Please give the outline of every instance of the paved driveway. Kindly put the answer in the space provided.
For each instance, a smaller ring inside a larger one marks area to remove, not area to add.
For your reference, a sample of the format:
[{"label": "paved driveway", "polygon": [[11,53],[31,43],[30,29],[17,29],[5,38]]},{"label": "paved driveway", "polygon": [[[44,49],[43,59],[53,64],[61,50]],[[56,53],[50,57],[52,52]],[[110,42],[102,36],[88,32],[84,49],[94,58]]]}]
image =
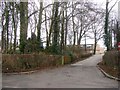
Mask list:
[{"label": "paved driveway", "polygon": [[118,82],[114,80],[107,78],[102,74],[96,66],[97,63],[101,60],[102,56],[103,55],[95,55],[83,61],[78,62],[74,64],[58,68],[50,70],[47,70],[41,71],[27,75],[3,75],[3,87],[8,88],[117,88],[118,86]]}]

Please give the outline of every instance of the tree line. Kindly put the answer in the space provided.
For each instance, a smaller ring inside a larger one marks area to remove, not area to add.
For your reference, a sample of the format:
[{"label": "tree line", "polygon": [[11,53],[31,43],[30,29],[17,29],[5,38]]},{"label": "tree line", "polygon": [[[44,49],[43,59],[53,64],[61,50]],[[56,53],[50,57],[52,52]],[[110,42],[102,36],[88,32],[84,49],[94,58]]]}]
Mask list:
[{"label": "tree line", "polygon": [[[110,47],[110,43],[108,45],[108,41],[112,44],[111,39],[113,34],[115,34],[117,41],[119,36],[115,29],[109,29],[112,28],[108,25],[117,25],[117,22],[113,23],[110,21],[115,21],[115,17],[112,17],[112,15],[109,15],[109,19],[107,15],[108,11],[105,11],[109,8],[106,5],[106,9],[104,9],[98,5],[93,3],[94,2],[87,1],[83,2],[78,1],[72,2],[49,2],[36,2],[40,4],[38,4],[37,3],[28,1],[29,2],[21,2],[17,1],[19,2],[2,2],[0,3],[1,15],[1,22],[2,20],[1,26],[2,30],[1,35],[2,44],[2,48],[1,48],[3,53],[17,53],[17,48],[19,48],[19,52],[22,53],[28,53],[45,51],[57,54],[63,53],[67,45],[75,46],[76,45],[80,46],[81,42],[83,38],[89,38],[94,40],[94,55],[96,51],[96,46],[99,40],[104,37],[106,42],[105,41],[105,45]],[[109,39],[107,42],[108,38],[106,39],[107,36],[104,35],[109,35]],[[45,48],[43,47],[43,43],[46,43]]]}]

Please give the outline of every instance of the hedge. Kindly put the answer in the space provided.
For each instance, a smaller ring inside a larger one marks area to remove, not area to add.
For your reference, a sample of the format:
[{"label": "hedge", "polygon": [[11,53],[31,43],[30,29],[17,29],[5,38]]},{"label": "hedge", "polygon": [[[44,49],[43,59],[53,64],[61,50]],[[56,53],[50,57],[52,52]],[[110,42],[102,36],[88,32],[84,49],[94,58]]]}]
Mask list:
[{"label": "hedge", "polygon": [[[3,54],[2,57],[2,72],[17,72],[24,71],[32,69],[42,68],[46,67],[55,66],[60,66],[62,63],[62,56],[58,55],[48,55],[32,54]],[[64,62],[65,64],[70,63],[71,59],[69,56],[64,56]]]},{"label": "hedge", "polygon": [[64,64],[67,64],[72,63],[78,61],[83,59],[81,58],[86,58],[92,55],[90,54],[85,54],[80,57],[72,56],[71,54],[69,55],[63,55],[65,56],[58,55],[54,55],[38,54],[3,54],[2,57],[2,72],[4,73],[17,72],[21,72],[33,70],[46,68],[49,67],[55,67],[60,66]]}]

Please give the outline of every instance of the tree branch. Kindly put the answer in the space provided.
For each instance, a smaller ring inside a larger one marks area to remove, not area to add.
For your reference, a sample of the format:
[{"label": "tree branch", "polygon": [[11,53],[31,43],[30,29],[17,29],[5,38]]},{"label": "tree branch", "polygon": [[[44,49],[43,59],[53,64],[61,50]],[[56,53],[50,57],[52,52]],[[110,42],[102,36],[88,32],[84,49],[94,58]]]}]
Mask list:
[{"label": "tree branch", "polygon": [[116,0],[116,1],[113,5],[108,12],[109,15],[110,12],[116,4],[118,1],[119,0]]}]

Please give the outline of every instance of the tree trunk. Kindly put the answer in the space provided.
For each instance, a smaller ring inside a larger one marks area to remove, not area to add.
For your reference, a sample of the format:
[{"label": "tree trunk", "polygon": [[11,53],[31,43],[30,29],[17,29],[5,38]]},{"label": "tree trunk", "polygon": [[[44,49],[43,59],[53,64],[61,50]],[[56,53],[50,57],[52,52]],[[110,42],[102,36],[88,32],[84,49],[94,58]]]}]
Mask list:
[{"label": "tree trunk", "polygon": [[117,32],[116,36],[117,44],[116,42],[117,45],[116,45],[118,48],[118,43],[120,42],[120,31],[119,27],[119,23],[118,21],[116,26],[117,28]]},{"label": "tree trunk", "polygon": [[105,40],[105,44],[107,48],[107,51],[111,50],[110,49],[109,45],[109,41],[108,28],[108,20],[109,16],[108,9],[108,2],[109,4],[108,0],[106,2],[106,9],[105,22],[105,29],[104,27],[105,33],[105,38],[104,36]]},{"label": "tree trunk", "polygon": [[85,52],[87,52],[87,47],[86,38],[86,34],[85,36]]},{"label": "tree trunk", "polygon": [[45,12],[45,22],[46,34],[46,47],[49,47],[49,42],[48,39],[49,41],[48,35],[47,22],[46,9]]},{"label": "tree trunk", "polygon": [[73,36],[74,34],[73,41],[73,47],[75,45],[76,41],[76,34],[75,30],[74,26],[75,28],[74,19],[73,13],[74,15],[74,11],[73,7],[74,9],[73,5],[73,1],[72,3],[72,10],[73,8],[72,13],[72,18],[73,30]]},{"label": "tree trunk", "polygon": [[64,46],[64,8],[63,6],[62,17],[62,24],[61,37],[61,49],[63,52]]},{"label": "tree trunk", "polygon": [[68,24],[67,11],[67,3],[66,1],[66,5],[65,16],[66,18],[65,22],[66,20],[65,27],[65,47],[67,43],[67,39],[68,29]]},{"label": "tree trunk", "polygon": [[27,21],[28,17],[28,2],[20,2],[20,52],[23,53],[24,53],[26,44],[27,42],[26,43],[27,37],[27,33],[28,23],[28,19]]},{"label": "tree trunk", "polygon": [[81,29],[79,33],[78,45],[80,45],[82,37],[83,26],[82,23],[82,15],[80,21],[81,19]]},{"label": "tree trunk", "polygon": [[53,5],[52,14],[51,23],[49,33],[48,40],[47,49],[49,47],[51,39],[51,35],[53,30],[54,20],[54,6],[56,5]]},{"label": "tree trunk", "polygon": [[42,18],[43,6],[43,2],[40,2],[40,8],[39,15],[39,19],[37,27],[37,39],[39,46],[41,43],[41,30]]},{"label": "tree trunk", "polygon": [[93,53],[95,56],[96,52],[96,48],[97,44],[96,35],[95,37],[94,40],[95,38],[94,43],[94,51]]},{"label": "tree trunk", "polygon": [[6,6],[5,17],[6,18],[5,29],[7,33],[6,46],[5,52],[7,53],[9,48],[9,13],[8,6]]},{"label": "tree trunk", "polygon": [[[14,30],[14,39],[13,48],[13,52],[17,51],[16,50],[16,43],[17,31],[17,22],[15,20],[15,12],[14,7],[15,9],[14,2],[11,2],[13,8],[12,13],[12,17]],[[18,11],[16,11],[17,13],[18,15]]]},{"label": "tree trunk", "polygon": [[53,36],[53,48],[54,46],[53,51],[54,53],[58,53],[58,42],[59,34],[58,21],[59,20],[58,11],[59,7],[58,9],[59,5],[59,2],[54,2],[55,6],[55,11],[54,22],[53,31],[54,29]]},{"label": "tree trunk", "polygon": [[2,15],[2,33],[1,37],[2,35],[1,40],[2,40],[1,43],[2,41],[2,46],[1,51],[4,52],[5,52],[5,50],[6,44],[5,46],[6,40],[5,27],[3,23],[4,21],[4,12]]},{"label": "tree trunk", "polygon": [[12,48],[13,47],[12,43],[13,37],[12,38],[13,30],[13,26],[12,29],[10,37],[10,52],[8,53],[13,53]]}]

